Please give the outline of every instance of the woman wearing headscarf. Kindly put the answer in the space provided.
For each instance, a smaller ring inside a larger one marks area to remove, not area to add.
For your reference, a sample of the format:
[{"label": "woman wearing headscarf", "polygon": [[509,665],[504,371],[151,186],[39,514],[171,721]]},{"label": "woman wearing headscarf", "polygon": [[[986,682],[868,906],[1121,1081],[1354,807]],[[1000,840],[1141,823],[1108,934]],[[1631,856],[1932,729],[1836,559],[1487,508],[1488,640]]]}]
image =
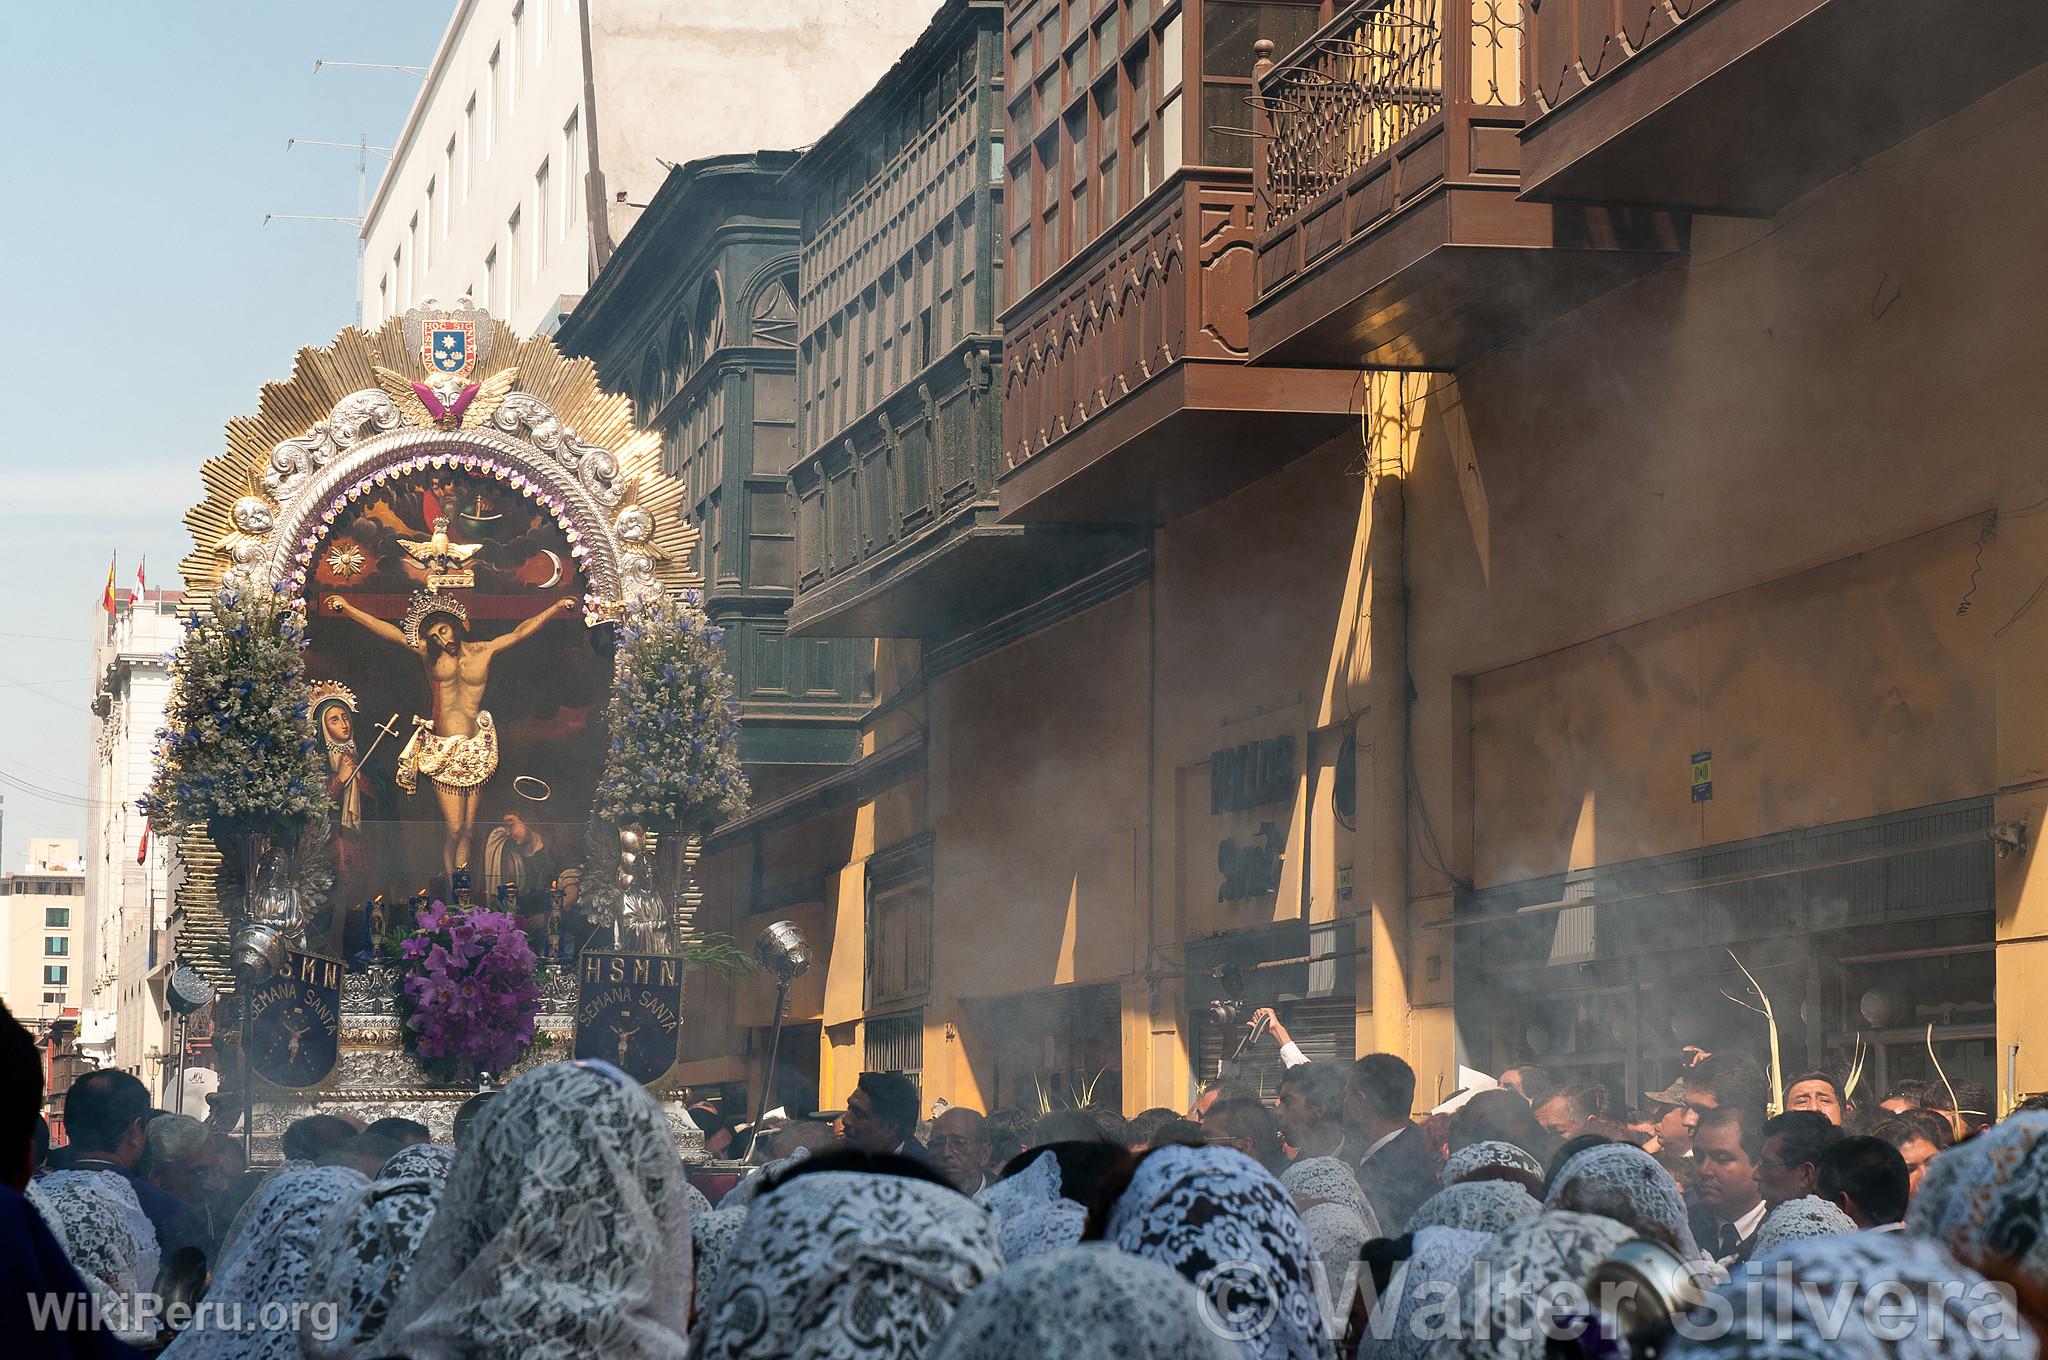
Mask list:
[{"label": "woman wearing headscarf", "polygon": [[1795,1240],[1857,1231],[1857,1226],[1839,1207],[1816,1196],[1808,1195],[1786,1201],[1769,1211],[1758,1230],[1752,1255]]},{"label": "woman wearing headscarf", "polygon": [[2032,1360],[2038,1353],[2037,1341],[2006,1295],[1936,1242],[1910,1233],[1864,1231],[1795,1240],[1752,1257],[1750,1269],[1717,1289],[1718,1300],[1680,1326],[1680,1337],[1665,1354],[1677,1360]]},{"label": "woman wearing headscarf", "polygon": [[604,1356],[611,1360],[671,1360],[685,1353],[690,1299],[691,1248],[683,1168],[662,1110],[642,1086],[610,1064],[588,1060],[550,1064],[519,1076],[490,1107],[450,1172],[448,1184],[382,1335],[364,1351],[365,1356],[431,1360],[477,1357]]},{"label": "woman wearing headscarf", "polygon": [[1603,1143],[1578,1152],[1560,1166],[1544,1203],[1546,1209],[1607,1216],[1668,1247],[1686,1261],[1702,1257],[1691,1230],[1683,1196],[1670,1174],[1640,1147],[1625,1143]]},{"label": "woman wearing headscarf", "polygon": [[1545,1291],[1561,1284],[1579,1284],[1621,1244],[1639,1235],[1635,1229],[1603,1215],[1560,1210],[1548,1210],[1516,1223],[1488,1241],[1459,1282],[1461,1334],[1445,1343],[1439,1353],[1469,1360],[1543,1360],[1547,1339],[1541,1325],[1546,1315]]},{"label": "woman wearing headscarf", "polygon": [[434,1216],[454,1155],[453,1147],[417,1143],[399,1151],[386,1161],[377,1179],[351,1193],[330,1215],[315,1246],[305,1290],[307,1301],[332,1306],[338,1324],[331,1334],[306,1334],[300,1343],[308,1360],[353,1360],[382,1330],[420,1244]]},{"label": "woman wearing headscarf", "polygon": [[1192,1286],[1171,1268],[1097,1242],[1061,1248],[1008,1268],[970,1293],[927,1356],[927,1360],[1188,1360],[1235,1360],[1237,1353],[1202,1317],[1202,1303]]},{"label": "woman wearing headscarf", "polygon": [[1323,1360],[1332,1344],[1313,1281],[1311,1241],[1283,1186],[1253,1160],[1229,1148],[1172,1146],[1152,1151],[1140,1161],[1130,1183],[1108,1211],[1101,1236],[1127,1251],[1168,1265],[1206,1294],[1204,1304],[1225,1336],[1238,1341],[1243,1355],[1254,1360]]},{"label": "woman wearing headscarf", "polygon": [[699,1323],[689,1351],[694,1360],[750,1360],[770,1356],[810,1360],[921,1360],[964,1297],[1002,1268],[988,1214],[949,1186],[907,1176],[855,1171],[802,1171],[758,1194],[719,1273],[715,1293],[698,1298]]},{"label": "woman wearing headscarf", "polygon": [[703,1214],[693,1213],[690,1218],[694,1296],[700,1305],[709,1301],[716,1293],[720,1274],[747,1216],[748,1206],[743,1203],[732,1207],[715,1209]]},{"label": "woman wearing headscarf", "polygon": [[1496,1179],[1508,1177],[1525,1186],[1542,1184],[1545,1169],[1541,1161],[1520,1146],[1499,1140],[1485,1140],[1468,1144],[1451,1153],[1440,1175],[1441,1185],[1448,1186],[1475,1179]]},{"label": "woman wearing headscarf", "polygon": [[1303,1222],[1322,1272],[1322,1288],[1329,1297],[1345,1297],[1347,1278],[1354,1272],[1363,1244],[1382,1235],[1377,1218],[1349,1165],[1331,1157],[1300,1158],[1286,1168],[1280,1178]]},{"label": "woman wearing headscarf", "polygon": [[1404,1231],[1414,1234],[1431,1227],[1447,1227],[1496,1234],[1522,1219],[1536,1215],[1544,1207],[1518,1183],[1506,1181],[1478,1180],[1453,1183],[1424,1202],[1406,1224]]},{"label": "woman wearing headscarf", "polygon": [[1907,1212],[1906,1230],[1941,1241],[1959,1258],[1988,1275],[2010,1281],[2021,1290],[2028,1308],[2048,1323],[2048,1111],[2019,1111],[1975,1138],[1942,1152],[1930,1162]]},{"label": "woman wearing headscarf", "polygon": [[154,1320],[126,1315],[140,1291],[155,1288],[160,1258],[157,1236],[128,1179],[113,1171],[62,1170],[32,1182],[29,1198],[64,1248],[75,1270],[103,1307],[110,1308],[116,1334],[123,1340],[145,1345],[156,1337]]},{"label": "woman wearing headscarf", "polygon": [[1419,1360],[1432,1354],[1440,1338],[1463,1330],[1453,1324],[1465,1302],[1453,1294],[1466,1280],[1476,1257],[1493,1239],[1493,1233],[1458,1227],[1428,1226],[1415,1231],[1411,1253],[1376,1301],[1362,1334],[1349,1339],[1355,1342],[1358,1360]]},{"label": "woman wearing headscarf", "polygon": [[163,1352],[165,1360],[295,1360],[300,1354],[300,1329],[319,1330],[322,1321],[311,1310],[299,1311],[294,1307],[304,1302],[312,1255],[329,1213],[368,1182],[361,1172],[349,1167],[319,1167],[281,1173],[256,1197],[245,1229],[226,1250],[192,1324]]},{"label": "woman wearing headscarf", "polygon": [[989,1212],[997,1237],[998,1248],[1005,1262],[1014,1263],[1079,1242],[1087,1210],[1064,1194],[1063,1169],[1053,1148],[1040,1151],[1024,1168],[981,1189],[973,1198]]}]

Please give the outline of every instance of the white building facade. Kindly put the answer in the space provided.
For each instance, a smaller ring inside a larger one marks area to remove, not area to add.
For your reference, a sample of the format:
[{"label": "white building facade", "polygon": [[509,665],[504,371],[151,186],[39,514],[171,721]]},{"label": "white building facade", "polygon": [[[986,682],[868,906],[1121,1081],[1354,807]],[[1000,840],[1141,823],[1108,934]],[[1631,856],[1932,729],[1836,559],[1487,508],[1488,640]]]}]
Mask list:
[{"label": "white building facade", "polygon": [[465,294],[523,334],[551,334],[674,165],[710,154],[805,145],[828,129],[919,34],[937,8],[937,0],[617,0],[460,0],[362,225],[362,324],[369,329],[431,297],[448,304]]},{"label": "white building facade", "polygon": [[172,964],[170,869],[174,861],[171,839],[152,835],[144,845],[144,819],[136,804],[149,787],[156,733],[162,725],[169,691],[168,656],[181,641],[178,590],[117,591],[113,616],[98,608],[94,613],[95,741],[88,778],[89,805],[84,864],[84,939],[74,978],[82,972],[81,1049],[102,1063],[132,1072],[161,1098],[168,1070],[163,979]]},{"label": "white building facade", "polygon": [[84,986],[84,881],[77,840],[30,840],[25,865],[19,872],[0,873],[0,998],[20,1022],[39,1034],[55,1019],[77,1015]]}]

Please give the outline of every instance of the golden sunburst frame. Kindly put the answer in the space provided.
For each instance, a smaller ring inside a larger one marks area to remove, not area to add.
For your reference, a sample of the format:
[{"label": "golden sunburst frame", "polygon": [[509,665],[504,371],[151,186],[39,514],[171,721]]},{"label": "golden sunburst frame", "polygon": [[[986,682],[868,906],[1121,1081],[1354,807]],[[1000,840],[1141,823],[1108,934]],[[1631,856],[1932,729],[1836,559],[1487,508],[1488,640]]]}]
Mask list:
[{"label": "golden sunburst frame", "polygon": [[[206,497],[184,516],[194,545],[182,563],[187,608],[206,609],[223,585],[287,590],[302,602],[315,550],[346,502],[378,483],[431,466],[456,467],[499,478],[547,509],[563,529],[588,583],[583,615],[593,628],[619,619],[637,596],[701,588],[692,566],[698,533],[685,519],[685,484],[663,471],[660,436],[635,424],[629,398],[602,390],[590,360],[565,358],[546,337],[524,338],[465,300],[449,308],[430,301],[370,333],[350,326],[326,346],[300,349],[289,380],[264,385],[256,414],[228,422],[226,449],[201,467]],[[231,993],[227,922],[215,897],[220,854],[193,828],[179,842],[184,875],[176,897],[185,914],[185,947],[216,987]]]}]

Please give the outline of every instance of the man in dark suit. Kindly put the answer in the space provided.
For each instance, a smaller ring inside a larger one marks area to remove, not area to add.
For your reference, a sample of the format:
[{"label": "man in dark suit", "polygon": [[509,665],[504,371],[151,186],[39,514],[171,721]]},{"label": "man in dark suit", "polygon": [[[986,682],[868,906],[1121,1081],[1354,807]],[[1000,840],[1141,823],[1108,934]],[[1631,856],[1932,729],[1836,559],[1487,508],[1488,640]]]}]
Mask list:
[{"label": "man in dark suit", "polygon": [[1761,1112],[1745,1104],[1712,1107],[1701,1114],[1694,1140],[1696,1166],[1694,1190],[1698,1203],[1693,1219],[1694,1234],[1700,1245],[1725,1266],[1746,1260],[1768,1209],[1756,1179],[1764,1141]]},{"label": "man in dark suit", "polygon": [[64,1122],[70,1141],[72,1170],[112,1172],[130,1181],[143,1212],[156,1230],[161,1255],[167,1258],[181,1247],[192,1246],[206,1252],[210,1247],[202,1220],[187,1204],[135,1173],[145,1148],[150,1104],[146,1087],[131,1074],[114,1068],[89,1072],[73,1083],[65,1095]]},{"label": "man in dark suit", "polygon": [[930,1166],[934,1164],[926,1147],[914,1137],[919,1113],[918,1087],[910,1077],[897,1072],[865,1072],[859,1076],[856,1090],[850,1095],[843,1119],[843,1140],[847,1146],[874,1153],[894,1153]]},{"label": "man in dark suit", "polygon": [[1358,1179],[1374,1210],[1382,1235],[1397,1237],[1416,1208],[1438,1189],[1437,1176],[1439,1170],[1423,1136],[1410,1119],[1417,1079],[1410,1065],[1393,1054],[1377,1053],[1361,1057],[1353,1066],[1345,1103],[1346,1120],[1362,1139],[1363,1151],[1358,1164]]}]

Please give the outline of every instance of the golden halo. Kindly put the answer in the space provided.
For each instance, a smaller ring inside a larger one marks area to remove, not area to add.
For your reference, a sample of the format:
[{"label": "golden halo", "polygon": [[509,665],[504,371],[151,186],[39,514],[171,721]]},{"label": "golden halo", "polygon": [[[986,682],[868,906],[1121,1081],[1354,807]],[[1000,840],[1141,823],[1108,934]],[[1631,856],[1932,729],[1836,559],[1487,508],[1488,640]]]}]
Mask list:
[{"label": "golden halo", "polygon": [[[545,802],[551,797],[552,790],[545,780],[530,774],[522,774],[514,777],[512,784],[514,792],[519,796],[531,802]],[[529,792],[530,788],[537,786],[539,793]]]}]

